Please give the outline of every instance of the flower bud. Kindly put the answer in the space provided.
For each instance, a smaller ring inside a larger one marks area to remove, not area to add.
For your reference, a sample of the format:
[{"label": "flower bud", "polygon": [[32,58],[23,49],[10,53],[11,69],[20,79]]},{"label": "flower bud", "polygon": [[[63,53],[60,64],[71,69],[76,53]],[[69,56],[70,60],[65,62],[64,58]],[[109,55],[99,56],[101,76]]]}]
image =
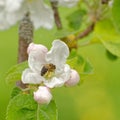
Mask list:
[{"label": "flower bud", "polygon": [[38,45],[39,44],[30,43],[27,50],[28,55],[30,52],[39,50],[43,52],[44,53],[48,52],[48,50],[45,46],[40,44]]},{"label": "flower bud", "polygon": [[76,85],[80,80],[80,77],[77,71],[72,69],[71,70],[70,80],[69,78],[68,82],[67,80],[65,84],[67,87]]},{"label": "flower bud", "polygon": [[49,104],[49,102],[50,102],[52,98],[52,94],[50,92],[49,88],[42,86],[41,85],[35,93],[34,91],[34,100],[38,102],[40,104]]}]

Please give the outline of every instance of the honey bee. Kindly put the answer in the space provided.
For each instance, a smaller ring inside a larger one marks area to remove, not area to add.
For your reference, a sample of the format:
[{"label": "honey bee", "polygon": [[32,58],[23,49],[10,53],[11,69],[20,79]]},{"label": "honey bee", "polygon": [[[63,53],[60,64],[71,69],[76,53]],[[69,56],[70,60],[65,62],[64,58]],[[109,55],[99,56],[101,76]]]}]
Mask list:
[{"label": "honey bee", "polygon": [[55,72],[54,71],[56,68],[56,66],[51,63],[50,64],[46,64],[42,67],[41,72],[41,76],[48,75],[49,77],[49,73]]}]

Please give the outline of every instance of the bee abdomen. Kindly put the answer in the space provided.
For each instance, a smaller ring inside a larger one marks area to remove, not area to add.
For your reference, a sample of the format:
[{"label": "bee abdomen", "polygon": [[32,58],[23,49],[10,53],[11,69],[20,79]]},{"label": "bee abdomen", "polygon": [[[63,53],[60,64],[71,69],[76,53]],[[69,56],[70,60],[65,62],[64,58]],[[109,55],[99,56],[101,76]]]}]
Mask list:
[{"label": "bee abdomen", "polygon": [[44,76],[47,72],[48,70],[49,69],[44,66],[41,71],[41,76]]}]

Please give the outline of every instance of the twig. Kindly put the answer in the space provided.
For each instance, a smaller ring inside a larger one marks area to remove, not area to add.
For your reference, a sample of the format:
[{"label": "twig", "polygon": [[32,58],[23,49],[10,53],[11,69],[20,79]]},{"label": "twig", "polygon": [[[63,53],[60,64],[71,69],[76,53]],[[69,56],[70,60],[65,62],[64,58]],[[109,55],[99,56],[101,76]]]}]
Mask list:
[{"label": "twig", "polygon": [[62,25],[59,13],[57,5],[59,3],[56,1],[52,2],[51,0],[51,4],[54,14],[54,18],[57,28],[58,29],[62,29]]},{"label": "twig", "polygon": [[76,40],[77,40],[86,36],[90,34],[94,29],[95,23],[92,23],[91,25],[86,28],[88,29],[84,29],[86,30],[80,33],[76,36]]}]

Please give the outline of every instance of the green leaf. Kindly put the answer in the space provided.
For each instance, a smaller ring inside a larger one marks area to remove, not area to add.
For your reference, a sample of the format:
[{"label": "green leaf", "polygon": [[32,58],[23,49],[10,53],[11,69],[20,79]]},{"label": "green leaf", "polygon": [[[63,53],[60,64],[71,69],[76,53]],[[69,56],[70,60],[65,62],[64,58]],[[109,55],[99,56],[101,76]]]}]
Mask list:
[{"label": "green leaf", "polygon": [[22,92],[20,88],[16,87],[14,87],[11,94],[11,99],[16,96]]},{"label": "green leaf", "polygon": [[105,20],[100,22],[99,21],[96,25],[95,30],[95,35],[103,44],[106,49],[114,55],[120,57],[120,34],[118,34],[113,25],[109,20]]},{"label": "green leaf", "polygon": [[58,117],[56,108],[55,101],[53,100],[49,103],[51,104],[46,105],[42,105],[40,108],[39,115],[40,120],[58,120]]},{"label": "green leaf", "polygon": [[109,43],[109,41],[105,42],[107,41],[103,41],[102,40],[103,44],[108,51],[112,53],[110,54],[114,54],[112,55],[120,57],[120,43],[115,43],[110,41]]},{"label": "green leaf", "polygon": [[120,12],[120,5],[119,7],[120,3],[120,0],[114,0],[113,6],[112,9],[112,14],[113,22],[118,31],[120,32],[120,15],[119,10]]},{"label": "green leaf", "polygon": [[110,52],[107,50],[106,51],[106,55],[109,60],[114,61],[118,59],[118,57],[114,55]]},{"label": "green leaf", "polygon": [[51,101],[51,103],[47,105],[40,105],[35,102],[32,95],[28,94],[18,94],[18,95],[14,97],[14,98],[10,100],[7,110],[7,115],[6,120],[57,120],[57,113],[56,106],[54,101]]},{"label": "green leaf", "polygon": [[120,36],[114,27],[113,23],[109,20],[107,19],[96,23],[94,32],[97,37],[103,39],[105,41],[120,42],[119,38]]},{"label": "green leaf", "polygon": [[72,49],[68,58],[69,59],[71,59],[77,56],[77,53],[76,49]]},{"label": "green leaf", "polygon": [[90,61],[84,58],[80,55],[79,56],[76,52],[75,54],[75,51],[72,51],[68,60],[67,61],[67,62],[71,67],[72,68],[77,70],[80,74],[80,75],[83,74],[87,74],[85,75],[93,73],[93,67],[91,63],[89,62]]},{"label": "green leaf", "polygon": [[78,55],[77,52],[76,54],[74,50],[72,54],[71,52],[71,54],[68,60],[67,59],[67,64],[69,64],[72,69],[74,69],[79,73],[81,81],[78,85],[82,84],[88,75],[89,75],[93,74],[94,70],[93,66],[92,65],[89,60],[84,58],[80,55]]},{"label": "green leaf", "polygon": [[23,63],[18,64],[10,68],[7,73],[6,72],[5,78],[8,84],[10,84],[16,82],[16,81],[21,79],[21,75],[23,70],[28,67],[27,62],[23,62]]},{"label": "green leaf", "polygon": [[75,11],[67,17],[67,19],[69,22],[69,26],[74,29],[76,30],[80,28],[82,21],[83,17],[85,14],[86,13],[85,10],[81,10],[81,9]]},{"label": "green leaf", "polygon": [[85,62],[84,69],[84,73],[87,74],[93,73],[93,67],[89,60],[87,59]]},{"label": "green leaf", "polygon": [[34,101],[32,96],[28,94],[20,94],[14,97],[14,98],[10,100],[7,110],[7,120],[37,120],[36,117],[36,113],[37,105],[35,101]]}]

